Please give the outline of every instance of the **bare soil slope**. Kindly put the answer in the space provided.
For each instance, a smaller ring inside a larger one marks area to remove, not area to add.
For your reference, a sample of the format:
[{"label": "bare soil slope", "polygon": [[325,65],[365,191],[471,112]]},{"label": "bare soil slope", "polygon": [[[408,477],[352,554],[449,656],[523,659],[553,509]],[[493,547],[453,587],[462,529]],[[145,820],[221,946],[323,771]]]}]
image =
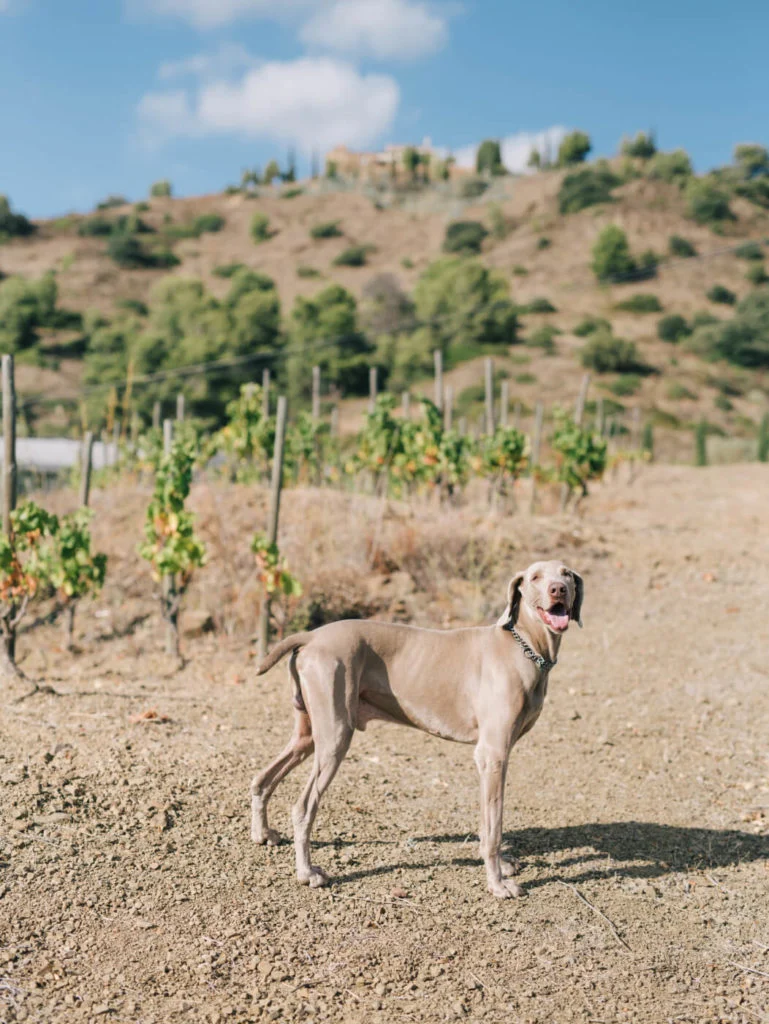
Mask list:
[{"label": "bare soil slope", "polygon": [[[290,693],[283,666],[256,680],[243,636],[250,626],[246,534],[263,514],[263,496],[250,489],[198,488],[194,497],[213,556],[189,599],[193,609],[217,612],[223,631],[186,641],[189,663],[172,675],[155,654],[159,637],[149,586],[133,552],[143,495],[96,495],[100,541],[112,554],[109,586],[96,606],[81,610],[78,658],[57,651],[58,630],[46,625],[21,637],[26,674],[56,689],[24,699],[29,683],[3,690],[0,706],[0,1018],[12,1022],[324,1021],[643,1022],[680,1021],[746,1024],[769,1019],[769,692],[767,686],[767,469],[753,465],[705,470],[651,467],[631,486],[617,481],[594,493],[581,517],[490,519],[478,509],[406,508],[308,491],[290,493],[283,544],[310,592],[327,603],[365,602],[381,616],[439,625],[490,620],[501,602],[505,578],[535,558],[559,553],[586,575],[585,629],[567,635],[542,719],[513,753],[507,787],[506,838],[529,896],[499,903],[487,894],[477,851],[477,786],[471,750],[386,725],[361,733],[318,813],[315,859],[336,877],[330,890],[308,891],[294,883],[292,847],[254,848],[248,837],[248,787],[252,773],[280,748],[290,727]],[[285,831],[304,771],[300,769],[274,798],[273,824]]]},{"label": "bare soil slope", "polygon": [[[482,259],[510,279],[513,297],[522,304],[540,296],[549,299],[557,313],[526,318],[527,335],[546,322],[560,329],[557,358],[549,358],[540,350],[518,351],[516,362],[499,362],[512,378],[512,396],[530,410],[543,394],[548,402],[572,402],[578,389],[577,357],[583,341],[571,332],[587,313],[611,320],[616,335],[637,341],[643,358],[662,372],[638,381],[638,392],[620,397],[627,407],[639,404],[663,424],[667,415],[687,425],[704,416],[731,434],[753,431],[767,404],[765,375],[711,366],[656,338],[656,324],[661,314],[641,315],[616,311],[615,305],[636,293],[654,293],[667,313],[693,314],[704,309],[722,318],[732,315],[729,307],[708,302],[706,291],[718,282],[742,297],[749,291],[746,261],[735,257],[733,247],[742,240],[764,241],[769,235],[769,213],[742,199],[731,202],[738,219],[721,237],[687,218],[681,190],[663,182],[639,179],[616,189],[615,201],[564,217],[559,213],[557,197],[563,173],[551,172],[499,182],[487,196],[471,202],[435,197],[431,192],[408,201],[405,207],[378,208],[373,199],[355,191],[327,191],[326,183],[305,183],[306,192],[288,200],[264,191],[258,199],[220,195],[178,199],[153,199],[141,218],[160,231],[166,217],[176,224],[189,223],[201,214],[216,213],[226,218],[222,231],[179,242],[173,248],[183,262],[171,273],[200,277],[215,294],[223,295],[230,284],[213,274],[216,267],[238,261],[270,275],[276,281],[286,312],[297,295],[311,295],[332,280],[360,295],[374,275],[391,272],[409,292],[425,268],[440,255],[447,223],[455,218],[477,219],[492,226],[491,205],[496,204],[509,229],[504,239],[487,238]],[[167,270],[121,270],[106,256],[106,240],[77,236],[78,217],[40,224],[38,236],[0,247],[0,271],[35,276],[56,268],[63,305],[78,310],[94,308],[111,315],[120,299],[147,300],[153,285]],[[656,280],[599,287],[590,268],[592,247],[602,228],[614,222],[626,231],[634,254],[650,249],[664,256],[671,234],[686,236],[707,259],[679,259],[662,266]],[[61,382],[37,368],[20,367],[20,389],[51,395],[76,393],[80,362],[63,361]],[[338,253],[353,244],[372,246],[365,266],[356,268],[333,266]],[[268,241],[255,245],[248,230],[255,212],[268,216],[273,233]],[[343,237],[313,241],[309,229],[326,221],[338,221]],[[468,372],[456,372],[455,395],[467,384]],[[128,206],[106,212],[110,218],[132,211]],[[300,268],[317,270],[318,277],[302,277]],[[476,367],[472,382],[482,379]]]}]

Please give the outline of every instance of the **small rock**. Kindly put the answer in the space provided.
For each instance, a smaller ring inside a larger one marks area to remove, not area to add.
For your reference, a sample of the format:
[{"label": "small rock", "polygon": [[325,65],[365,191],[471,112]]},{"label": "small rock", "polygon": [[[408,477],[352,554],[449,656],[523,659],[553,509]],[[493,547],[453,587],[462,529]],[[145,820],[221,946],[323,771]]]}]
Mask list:
[{"label": "small rock", "polygon": [[195,638],[214,631],[215,627],[214,619],[210,612],[203,610],[191,610],[184,613],[182,621],[182,632],[185,637],[191,638]]}]

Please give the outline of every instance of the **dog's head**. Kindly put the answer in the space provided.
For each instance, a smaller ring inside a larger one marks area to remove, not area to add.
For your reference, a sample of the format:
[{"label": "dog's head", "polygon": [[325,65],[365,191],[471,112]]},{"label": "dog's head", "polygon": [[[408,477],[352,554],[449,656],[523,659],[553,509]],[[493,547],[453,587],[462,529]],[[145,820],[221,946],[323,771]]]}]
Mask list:
[{"label": "dog's head", "polygon": [[507,605],[505,611],[498,621],[498,625],[508,626],[517,622],[523,609],[530,615],[541,621],[552,634],[561,635],[567,630],[572,619],[582,626],[581,615],[584,591],[584,584],[581,576],[558,560],[534,563],[526,570],[518,573],[512,578],[508,586]]}]

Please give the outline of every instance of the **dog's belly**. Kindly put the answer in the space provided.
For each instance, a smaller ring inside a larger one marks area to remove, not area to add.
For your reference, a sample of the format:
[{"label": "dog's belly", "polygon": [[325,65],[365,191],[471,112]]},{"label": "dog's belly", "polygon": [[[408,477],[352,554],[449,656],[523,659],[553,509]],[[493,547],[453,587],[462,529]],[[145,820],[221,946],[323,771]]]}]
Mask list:
[{"label": "dog's belly", "polygon": [[475,743],[478,737],[476,724],[474,720],[466,722],[458,721],[455,716],[444,716],[436,708],[415,706],[414,702],[400,700],[391,692],[384,692],[373,690],[367,690],[359,696],[356,727],[363,732],[370,721],[381,721],[413,727],[442,738],[458,742]]}]

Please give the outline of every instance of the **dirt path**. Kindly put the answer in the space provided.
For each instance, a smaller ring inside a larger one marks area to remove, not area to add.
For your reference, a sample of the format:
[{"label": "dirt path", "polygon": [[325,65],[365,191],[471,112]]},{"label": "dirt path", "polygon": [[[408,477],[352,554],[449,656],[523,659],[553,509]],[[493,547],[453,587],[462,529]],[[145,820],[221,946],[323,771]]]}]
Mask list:
[{"label": "dirt path", "polygon": [[[293,882],[293,847],[254,848],[247,837],[250,775],[283,745],[292,712],[283,668],[256,680],[246,647],[208,636],[190,643],[191,664],[167,678],[131,632],[93,636],[77,660],[55,651],[58,635],[46,626],[24,641],[36,645],[29,661],[63,696],[39,695],[17,703],[23,687],[4,692],[0,712],[0,1018],[4,1021],[198,1021],[557,1022],[769,1021],[769,533],[767,468],[744,466],[704,471],[659,467],[647,470],[634,486],[616,485],[595,496],[580,520],[541,520],[538,541],[520,542],[512,571],[549,546],[586,573],[585,629],[567,635],[541,722],[513,753],[507,791],[506,839],[520,863],[527,899],[502,903],[487,895],[477,850],[477,787],[470,749],[387,726],[361,733],[318,814],[316,860],[336,877],[331,890],[310,892]],[[306,773],[301,768],[274,798],[273,824],[286,830],[289,808]]]}]

